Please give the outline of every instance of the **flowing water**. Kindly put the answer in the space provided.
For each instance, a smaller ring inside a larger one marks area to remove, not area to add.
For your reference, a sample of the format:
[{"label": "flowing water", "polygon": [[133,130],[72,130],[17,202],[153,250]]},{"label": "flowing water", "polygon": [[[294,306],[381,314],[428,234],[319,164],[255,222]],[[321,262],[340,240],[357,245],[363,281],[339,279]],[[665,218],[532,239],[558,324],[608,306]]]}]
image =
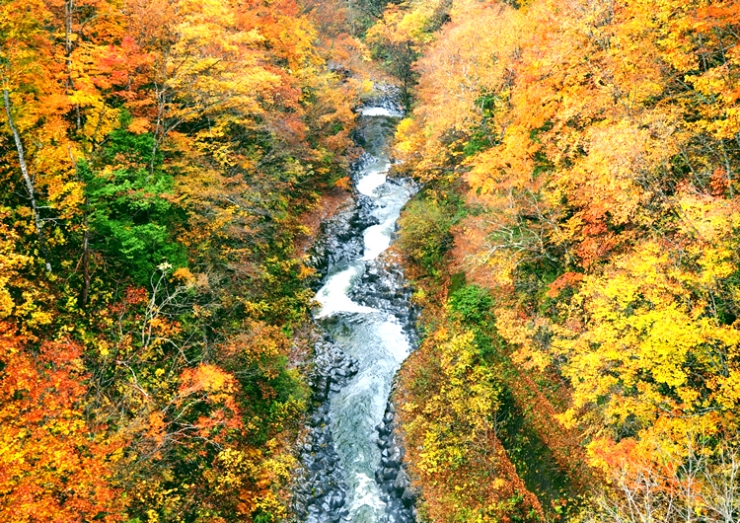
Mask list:
[{"label": "flowing water", "polygon": [[[335,242],[326,277],[315,298],[322,306],[314,313],[335,353],[326,358],[331,361],[347,358],[339,367],[342,378],[329,379],[331,387],[318,418],[317,427],[313,445],[307,445],[304,458],[315,471],[308,481],[316,484],[309,489],[324,496],[323,501],[315,500],[304,515],[305,521],[349,521],[357,523],[404,522],[414,521],[408,498],[405,506],[400,501],[406,483],[396,481],[396,493],[391,485],[398,474],[405,478],[405,472],[401,471],[398,450],[386,443],[384,451],[379,447],[378,430],[391,426],[392,414],[386,411],[394,375],[415,344],[407,290],[400,268],[384,260],[383,254],[391,245],[401,210],[417,189],[411,180],[388,178],[391,162],[388,152],[388,141],[401,114],[387,104],[361,109],[360,141],[366,152],[354,175],[355,186],[359,196],[355,213],[362,216],[361,223],[342,242]],[[329,458],[316,458],[316,452],[330,452]],[[341,477],[328,484],[325,478],[331,474]],[[383,486],[382,481],[389,478],[391,487]]]}]

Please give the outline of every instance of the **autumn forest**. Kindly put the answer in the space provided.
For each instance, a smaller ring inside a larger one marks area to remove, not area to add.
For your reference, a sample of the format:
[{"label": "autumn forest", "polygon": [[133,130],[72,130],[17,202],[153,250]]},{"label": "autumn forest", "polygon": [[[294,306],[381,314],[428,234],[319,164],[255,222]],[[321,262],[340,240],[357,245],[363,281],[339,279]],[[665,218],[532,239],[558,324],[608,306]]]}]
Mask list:
[{"label": "autumn forest", "polygon": [[[392,228],[392,246],[372,260],[366,244],[355,285],[404,277],[390,292],[406,310],[404,334],[412,348],[396,373],[384,421],[372,435],[380,481],[392,461],[398,500],[418,523],[547,522],[598,523],[735,523],[740,515],[740,0],[0,0],[0,521],[11,523],[160,523],[397,522],[362,516],[359,488],[348,477],[336,499],[311,485],[311,499],[296,501],[300,470],[312,471],[312,456],[345,444],[316,413],[333,412],[343,380],[316,385],[320,351],[342,320],[319,320],[318,289],[335,272],[318,246],[330,235],[340,248],[350,233],[335,233],[342,215],[369,241],[362,207],[386,185],[363,192],[358,172],[368,168],[371,124],[387,134],[387,182],[409,197]],[[346,470],[341,447],[316,474]],[[352,293],[354,315],[377,314],[377,307]],[[323,438],[320,451],[304,442],[317,431]],[[350,357],[343,368],[348,380],[360,365]]]}]

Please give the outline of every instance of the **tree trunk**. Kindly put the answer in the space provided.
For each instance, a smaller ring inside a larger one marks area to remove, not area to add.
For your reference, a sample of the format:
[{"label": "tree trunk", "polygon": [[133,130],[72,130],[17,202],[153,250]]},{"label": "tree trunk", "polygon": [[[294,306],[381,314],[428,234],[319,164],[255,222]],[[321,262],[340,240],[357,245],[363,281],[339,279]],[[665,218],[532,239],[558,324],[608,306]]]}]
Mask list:
[{"label": "tree trunk", "polygon": [[89,206],[90,208],[89,196],[87,193],[87,187],[81,175],[78,163],[70,147],[68,147],[69,155],[76,172],[77,178],[79,182],[85,184],[84,218],[83,225],[83,251],[81,260],[83,275],[83,284],[80,295],[80,303],[82,307],[86,306],[89,299],[90,279],[90,244],[89,217]]},{"label": "tree trunk", "polygon": [[[87,212],[86,210],[85,218],[83,240],[83,256],[82,260],[83,280],[83,286],[81,294],[81,304],[84,308],[86,306],[89,298],[90,280],[90,259],[89,236],[89,232],[87,216]],[[87,204],[87,197],[86,199],[86,206]]]},{"label": "tree trunk", "polygon": [[49,261],[43,228],[43,223],[40,216],[35,194],[33,182],[26,162],[24,149],[21,138],[13,122],[9,92],[6,87],[3,91],[4,106],[8,121],[17,150],[20,167],[21,171],[30,200],[36,231],[38,236],[42,254],[47,272],[52,272],[52,268]]},{"label": "tree trunk", "polygon": [[[75,88],[74,81],[72,75],[72,61],[73,43],[72,39],[73,33],[74,0],[66,0],[64,5],[65,23],[65,56],[67,72],[67,89],[72,92]],[[80,107],[77,102],[75,105],[75,112],[76,128],[78,132],[82,129],[82,116]]]}]

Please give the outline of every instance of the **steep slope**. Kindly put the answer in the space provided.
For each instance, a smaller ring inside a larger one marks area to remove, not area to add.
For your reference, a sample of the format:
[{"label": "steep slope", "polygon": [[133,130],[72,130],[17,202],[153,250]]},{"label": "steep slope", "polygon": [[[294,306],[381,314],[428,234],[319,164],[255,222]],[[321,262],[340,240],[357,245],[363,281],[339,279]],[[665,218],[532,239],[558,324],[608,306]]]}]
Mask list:
[{"label": "steep slope", "polygon": [[[0,2],[0,159],[0,519],[9,522],[94,521],[171,522],[277,521],[287,514],[287,484],[295,464],[292,447],[310,396],[300,369],[312,351],[306,330],[313,294],[309,286],[315,273],[302,249],[314,233],[312,214],[329,207],[323,194],[341,197],[353,151],[350,135],[356,121],[353,107],[363,87],[335,64],[356,62],[360,44],[344,32],[319,27],[330,22],[293,1],[11,0]],[[335,25],[346,26],[345,9],[337,3],[331,12]]]},{"label": "steep slope", "polygon": [[404,169],[426,185],[402,217],[399,250],[415,269],[418,303],[425,305],[425,342],[402,370],[400,398],[410,461],[425,495],[426,516],[432,521],[556,520],[563,517],[599,520],[722,521],[734,518],[739,484],[734,478],[737,437],[738,313],[737,172],[740,167],[738,2],[443,1],[419,1],[392,5],[367,36],[377,55],[391,60],[400,53],[411,53],[417,61],[405,69],[416,101],[411,116],[398,125],[396,153]]}]

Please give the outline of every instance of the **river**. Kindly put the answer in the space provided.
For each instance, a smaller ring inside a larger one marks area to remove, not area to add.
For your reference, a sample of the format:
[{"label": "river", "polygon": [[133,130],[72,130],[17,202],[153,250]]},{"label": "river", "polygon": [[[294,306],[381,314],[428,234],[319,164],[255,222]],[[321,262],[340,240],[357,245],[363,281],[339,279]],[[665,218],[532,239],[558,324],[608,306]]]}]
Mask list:
[{"label": "river", "polygon": [[324,339],[317,348],[317,366],[323,367],[323,373],[314,380],[314,388],[327,391],[325,397],[318,396],[322,404],[313,418],[311,440],[304,447],[304,494],[297,511],[305,522],[346,521],[357,523],[414,522],[413,499],[393,432],[393,412],[388,402],[394,376],[415,343],[409,289],[398,266],[384,259],[383,254],[391,245],[401,210],[416,191],[416,185],[409,179],[387,177],[391,167],[388,143],[402,114],[390,99],[361,110],[358,140],[366,152],[352,173],[358,197],[349,222],[355,225],[330,238],[327,273],[315,299],[320,305],[314,316],[324,332]]}]

